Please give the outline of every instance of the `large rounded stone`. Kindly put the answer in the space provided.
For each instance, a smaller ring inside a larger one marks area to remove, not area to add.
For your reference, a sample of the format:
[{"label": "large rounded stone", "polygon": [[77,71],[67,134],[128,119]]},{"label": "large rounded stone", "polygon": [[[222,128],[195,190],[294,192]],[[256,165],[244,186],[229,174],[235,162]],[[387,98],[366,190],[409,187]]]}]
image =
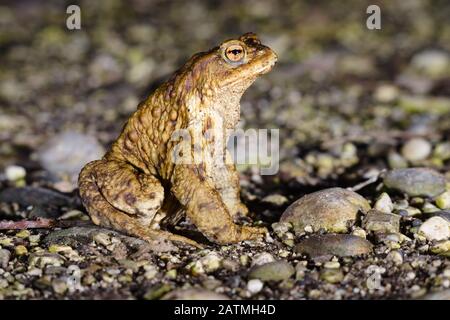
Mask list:
[{"label": "large rounded stone", "polygon": [[446,180],[444,176],[434,170],[427,168],[406,168],[404,169],[395,169],[388,172],[384,178],[384,184],[388,187],[405,193],[411,196],[420,196],[433,197],[445,192]]},{"label": "large rounded stone", "polygon": [[322,228],[331,232],[346,232],[354,220],[356,220],[359,209],[364,212],[370,210],[370,205],[362,196],[352,191],[341,188],[331,188],[309,194],[301,198],[289,206],[282,215],[280,221],[285,222],[291,222],[296,233],[303,233],[305,226],[311,226],[314,230],[318,230]]},{"label": "large rounded stone", "polygon": [[313,258],[325,256],[340,256],[338,257],[355,256],[370,253],[372,250],[372,245],[369,241],[357,236],[345,234],[325,234],[323,235],[313,235],[308,238],[303,240],[296,246],[295,251],[298,253],[306,254]]},{"label": "large rounded stone", "polygon": [[66,131],[56,135],[38,150],[38,159],[42,166],[48,171],[56,175],[64,174],[76,178],[83,166],[89,162],[100,158],[104,155],[105,151],[103,147],[95,137],[74,131]]},{"label": "large rounded stone", "polygon": [[249,274],[249,279],[259,279],[263,281],[278,281],[287,279],[291,277],[295,273],[295,269],[292,265],[285,261],[279,260],[281,261],[276,261],[256,266],[252,268]]}]

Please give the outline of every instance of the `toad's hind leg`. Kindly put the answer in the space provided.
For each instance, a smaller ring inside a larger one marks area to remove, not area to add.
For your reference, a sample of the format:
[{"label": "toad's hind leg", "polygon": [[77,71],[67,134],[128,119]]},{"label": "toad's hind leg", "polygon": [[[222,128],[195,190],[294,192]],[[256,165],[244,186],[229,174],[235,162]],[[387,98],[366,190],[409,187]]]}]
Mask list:
[{"label": "toad's hind leg", "polygon": [[79,188],[82,201],[92,219],[95,224],[114,229],[143,239],[152,242],[163,239],[187,243],[194,246],[199,246],[196,242],[184,237],[165,231],[156,229],[153,223],[156,215],[161,206],[164,196],[164,189],[155,177],[138,172],[135,168],[128,164],[114,161],[98,160],[90,163],[84,167],[79,176]]}]

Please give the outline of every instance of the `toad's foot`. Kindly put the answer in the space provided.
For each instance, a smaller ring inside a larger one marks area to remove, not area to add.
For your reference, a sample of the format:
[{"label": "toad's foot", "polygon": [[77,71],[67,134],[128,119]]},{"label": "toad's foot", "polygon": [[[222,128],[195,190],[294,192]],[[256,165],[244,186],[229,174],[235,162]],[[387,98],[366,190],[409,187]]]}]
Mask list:
[{"label": "toad's foot", "polygon": [[[132,168],[127,165],[110,161],[101,160],[92,162],[81,171],[79,181],[80,196],[93,222],[97,225],[114,229],[132,236],[138,237],[151,243],[164,240],[179,242],[198,248],[203,248],[200,244],[188,238],[155,228],[151,228],[153,219],[164,197],[159,193],[164,192],[157,181],[149,176],[144,177],[135,174]],[[133,206],[137,205],[138,210]]]}]

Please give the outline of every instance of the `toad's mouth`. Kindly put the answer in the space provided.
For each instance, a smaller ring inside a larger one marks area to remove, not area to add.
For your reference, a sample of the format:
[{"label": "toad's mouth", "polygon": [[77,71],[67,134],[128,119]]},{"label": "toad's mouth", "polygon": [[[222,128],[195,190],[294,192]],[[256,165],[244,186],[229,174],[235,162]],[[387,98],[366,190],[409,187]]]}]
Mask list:
[{"label": "toad's mouth", "polygon": [[[255,79],[259,76],[267,73],[272,70],[276,63],[278,59],[276,53],[266,46],[265,49],[261,51],[259,56],[252,62],[246,65],[242,65],[237,69],[235,73],[230,76],[224,84],[224,86],[232,86],[241,82],[249,78],[253,78]],[[243,78],[242,74],[250,75],[247,77]]]}]

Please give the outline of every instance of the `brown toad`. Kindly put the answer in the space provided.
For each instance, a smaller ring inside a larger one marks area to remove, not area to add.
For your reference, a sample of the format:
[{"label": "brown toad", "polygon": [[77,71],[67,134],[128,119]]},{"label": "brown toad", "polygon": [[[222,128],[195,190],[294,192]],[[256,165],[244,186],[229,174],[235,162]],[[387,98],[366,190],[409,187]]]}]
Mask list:
[{"label": "brown toad", "polygon": [[[226,141],[230,129],[234,129],[239,121],[241,96],[257,77],[270,71],[276,62],[277,56],[271,49],[263,45],[254,33],[247,33],[236,39],[226,41],[209,51],[196,54],[168,81],[164,83],[139,105],[137,110],[127,121],[120,136],[102,159],[88,163],[79,174],[79,189],[83,203],[95,224],[112,228],[151,241],[162,239],[183,242],[198,246],[197,242],[161,229],[161,225],[175,225],[185,215],[210,241],[220,244],[232,243],[260,238],[267,229],[234,224],[234,219],[239,212],[244,215],[249,211],[240,200],[239,176],[226,148],[226,143],[217,144],[217,139]],[[218,144],[223,152],[216,153]],[[177,161],[177,157],[192,161]],[[188,137],[178,132],[188,132]],[[187,143],[189,148],[179,148]]]}]

